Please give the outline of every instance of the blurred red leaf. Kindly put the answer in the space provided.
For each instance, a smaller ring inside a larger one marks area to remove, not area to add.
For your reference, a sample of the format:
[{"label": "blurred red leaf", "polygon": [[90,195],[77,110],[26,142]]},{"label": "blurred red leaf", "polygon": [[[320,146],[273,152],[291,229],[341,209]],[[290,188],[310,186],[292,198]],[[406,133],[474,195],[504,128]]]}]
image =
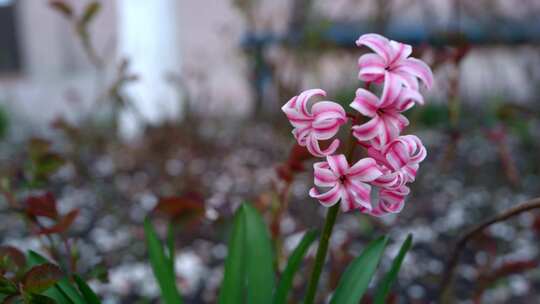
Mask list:
[{"label": "blurred red leaf", "polygon": [[306,148],[301,146],[297,144],[295,144],[291,150],[289,156],[288,162],[289,166],[292,171],[303,171],[304,169],[303,162],[313,157]]},{"label": "blurred red leaf", "polygon": [[24,267],[26,263],[26,259],[24,254],[16,248],[11,246],[0,246],[0,270],[7,267],[5,270],[12,269],[19,269]]},{"label": "blurred red leaf", "polygon": [[39,231],[40,234],[47,234],[62,233],[68,230],[71,226],[78,215],[80,210],[76,209],[69,212],[65,215],[54,225],[50,227],[46,228],[41,228]]},{"label": "blurred red leaf", "polygon": [[56,201],[52,193],[46,192],[45,194],[36,196],[32,196],[28,197],[25,201],[25,206],[27,214],[34,216],[41,216],[49,218],[54,219],[58,217],[58,213],[56,205]]},{"label": "blurred red leaf", "polygon": [[9,297],[4,298],[2,304],[17,304],[24,303],[22,295],[18,294],[14,294],[16,295],[7,296]]},{"label": "blurred red leaf", "polygon": [[205,209],[204,206],[204,202],[203,198],[199,195],[195,193],[189,193],[182,196],[165,197],[161,197],[154,209],[154,212],[160,213],[173,218],[199,216],[203,214]]},{"label": "blurred red leaf", "polygon": [[69,19],[70,18],[73,16],[73,11],[72,9],[66,2],[58,0],[52,0],[54,1],[49,1],[49,5],[54,9],[61,13],[62,14],[67,18]]},{"label": "blurred red leaf", "polygon": [[34,293],[40,293],[44,291],[53,285],[63,277],[63,274],[59,267],[53,264],[48,263],[36,266],[30,269],[23,277],[22,282],[23,288],[25,292]]}]

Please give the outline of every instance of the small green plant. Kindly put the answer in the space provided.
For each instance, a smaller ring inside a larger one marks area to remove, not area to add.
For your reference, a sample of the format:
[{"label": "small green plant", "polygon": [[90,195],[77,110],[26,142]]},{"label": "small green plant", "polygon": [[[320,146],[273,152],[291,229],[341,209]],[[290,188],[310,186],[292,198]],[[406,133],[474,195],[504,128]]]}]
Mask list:
[{"label": "small green plant", "polygon": [[[293,280],[308,250],[318,236],[318,231],[307,231],[289,257],[283,272],[277,274],[274,265],[274,251],[268,230],[259,212],[249,204],[245,203],[238,208],[235,214],[228,246],[228,255],[225,262],[224,276],[218,298],[218,303],[223,304],[256,303],[283,304],[288,303]],[[365,249],[350,264],[342,276],[332,298],[330,303],[348,303],[355,304],[359,302],[365,294],[377,268],[388,242],[388,237],[382,236],[367,245]],[[181,297],[177,287],[174,272],[174,247],[170,228],[166,246],[160,242],[152,225],[147,219],[145,223],[145,231],[149,255],[154,274],[160,287],[163,303],[182,303]],[[374,303],[383,304],[391,290],[405,256],[412,244],[412,238],[410,234],[403,244],[389,271],[379,283]]]}]

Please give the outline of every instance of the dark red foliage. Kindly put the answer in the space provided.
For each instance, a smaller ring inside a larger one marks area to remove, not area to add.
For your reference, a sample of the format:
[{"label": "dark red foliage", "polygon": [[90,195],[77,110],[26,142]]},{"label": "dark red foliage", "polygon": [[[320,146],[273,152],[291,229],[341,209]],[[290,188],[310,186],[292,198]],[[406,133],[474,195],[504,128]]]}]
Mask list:
[{"label": "dark red foliage", "polygon": [[39,229],[39,233],[42,234],[47,234],[62,233],[68,230],[71,226],[75,220],[79,213],[79,209],[74,209],[69,212],[60,218],[53,226],[49,227],[42,227]]},{"label": "dark red foliage", "polygon": [[178,196],[164,197],[160,198],[157,204],[154,209],[154,212],[160,214],[164,215],[173,219],[189,218],[194,217],[198,217],[204,214],[204,200],[200,194],[194,193],[188,193],[182,196]]},{"label": "dark red foliage", "polygon": [[36,217],[40,216],[55,219],[58,217],[58,213],[56,205],[56,201],[52,193],[48,192],[41,195],[30,196],[26,198],[24,202],[25,208],[26,213],[31,216],[36,216]]}]

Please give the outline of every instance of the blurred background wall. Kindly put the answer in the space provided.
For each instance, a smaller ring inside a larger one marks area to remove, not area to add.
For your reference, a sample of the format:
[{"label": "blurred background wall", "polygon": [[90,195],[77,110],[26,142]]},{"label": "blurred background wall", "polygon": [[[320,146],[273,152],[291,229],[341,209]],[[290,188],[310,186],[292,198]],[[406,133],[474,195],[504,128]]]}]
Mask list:
[{"label": "blurred background wall", "polygon": [[[480,102],[496,98],[503,98],[525,103],[538,93],[540,54],[538,46],[540,28],[538,18],[540,2],[527,0],[483,1],[433,0],[425,1],[403,0],[390,1],[358,0],[314,1],[300,0],[218,1],[162,0],[149,2],[140,0],[126,1],[105,0],[100,13],[90,27],[91,39],[99,55],[114,69],[121,58],[130,59],[130,70],[140,77],[139,81],[128,86],[125,93],[131,98],[147,122],[159,122],[165,119],[181,119],[185,103],[190,103],[190,110],[210,116],[245,116],[257,110],[276,112],[280,104],[297,91],[309,87],[323,87],[331,92],[357,85],[350,80],[356,69],[355,62],[360,51],[354,48],[354,39],[363,32],[377,31],[419,46],[428,41],[435,41],[443,45],[451,40],[449,34],[466,35],[474,47],[458,71],[451,66],[442,66],[436,70],[437,79],[445,79],[453,73],[460,73],[459,94],[467,102]],[[70,120],[76,120],[90,111],[103,92],[98,88],[115,76],[113,71],[96,71],[85,55],[68,21],[50,8],[47,1],[21,0],[1,0],[0,5],[2,28],[2,47],[0,58],[0,100],[15,118],[34,126],[44,125],[60,115]],[[141,117],[127,111],[121,118],[123,130],[135,134],[141,125]],[[438,81],[431,100],[436,101],[446,95],[449,81]],[[434,53],[426,52],[421,55],[429,62],[436,61]],[[75,8],[82,9],[86,1],[71,1]],[[313,37],[326,43],[310,43]]]}]

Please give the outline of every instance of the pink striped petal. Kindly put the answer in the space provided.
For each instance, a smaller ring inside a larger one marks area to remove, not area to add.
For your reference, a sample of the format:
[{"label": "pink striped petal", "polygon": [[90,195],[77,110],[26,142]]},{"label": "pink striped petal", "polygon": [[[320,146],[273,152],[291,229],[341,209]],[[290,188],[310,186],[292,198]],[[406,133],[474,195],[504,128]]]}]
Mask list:
[{"label": "pink striped petal", "polygon": [[413,107],[415,103],[421,104],[422,105],[424,104],[424,100],[422,95],[417,91],[412,89],[407,88],[403,88],[400,93],[399,97],[398,97],[396,102],[395,105],[394,105],[397,111],[402,112],[407,110]]},{"label": "pink striped petal", "polygon": [[412,48],[411,45],[406,44],[391,40],[389,44],[392,51],[392,59],[390,63],[387,65],[391,66],[396,63],[400,61],[405,59],[410,56],[412,52]]},{"label": "pink striped petal", "polygon": [[329,207],[335,204],[339,201],[341,193],[341,184],[337,184],[328,191],[324,193],[320,193],[315,187],[311,188],[309,192],[309,196],[318,200],[324,206]]},{"label": "pink striped petal", "polygon": [[[310,134],[307,141],[306,146],[307,150],[314,156],[319,157],[324,157],[332,154],[336,151],[339,146],[340,142],[338,139],[333,140],[331,144],[325,149],[321,149],[318,139],[313,135],[315,134]],[[298,143],[302,145],[300,142]]]},{"label": "pink striped petal", "polygon": [[418,80],[415,76],[408,73],[404,71],[402,71],[398,69],[399,70],[392,70],[391,73],[393,73],[399,80],[402,84],[404,86],[411,89],[415,90],[419,90],[419,87]]},{"label": "pink striped petal", "polygon": [[433,76],[432,72],[430,68],[426,63],[421,60],[414,58],[407,58],[399,63],[399,65],[392,71],[400,71],[408,73],[415,76],[422,80],[428,89],[432,88],[433,82]]},{"label": "pink striped petal", "polygon": [[338,176],[337,176],[330,170],[327,162],[318,162],[314,164],[314,182],[316,186],[323,187],[333,187],[338,181]]},{"label": "pink striped petal", "polygon": [[352,195],[353,199],[353,205],[355,209],[362,207],[366,209],[371,210],[372,209],[371,200],[371,187],[367,184],[362,182],[350,180],[344,185]]},{"label": "pink striped petal", "polygon": [[374,117],[379,107],[379,98],[369,91],[360,88],[356,92],[356,97],[350,105],[354,109],[366,116],[370,117]]},{"label": "pink striped petal", "polygon": [[356,43],[357,46],[361,46],[363,45],[371,49],[380,56],[384,59],[386,66],[388,64],[391,58],[392,52],[388,39],[380,35],[376,34],[365,34],[360,36]]},{"label": "pink striped petal", "polygon": [[381,120],[378,115],[373,118],[365,123],[361,125],[352,126],[353,134],[357,140],[362,141],[366,141],[370,140],[374,138],[381,132],[382,128],[382,124]]},{"label": "pink striped petal", "polygon": [[364,158],[361,159],[348,169],[347,173],[347,177],[353,180],[357,180],[363,182],[371,182],[379,177],[383,174],[378,168],[375,160],[371,158]]},{"label": "pink striped petal", "polygon": [[400,80],[394,73],[386,72],[385,75],[385,80],[382,95],[380,101],[379,108],[383,108],[391,106],[397,99],[400,94],[402,87]]},{"label": "pink striped petal", "polygon": [[327,161],[331,169],[337,177],[338,176],[344,176],[347,172],[349,168],[349,166],[345,156],[342,154],[338,154],[340,155],[335,155],[327,156]]}]

